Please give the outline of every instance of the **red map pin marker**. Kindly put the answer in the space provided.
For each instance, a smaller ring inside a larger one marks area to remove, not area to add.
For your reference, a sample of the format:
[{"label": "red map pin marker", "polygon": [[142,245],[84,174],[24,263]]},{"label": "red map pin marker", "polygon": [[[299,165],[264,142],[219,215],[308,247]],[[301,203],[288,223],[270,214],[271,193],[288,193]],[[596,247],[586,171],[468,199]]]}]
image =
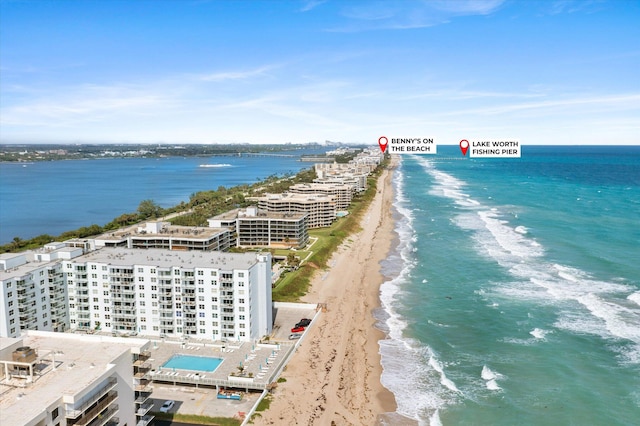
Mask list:
[{"label": "red map pin marker", "polygon": [[387,137],[384,136],[380,137],[379,140],[378,140],[380,148],[383,154],[385,153],[388,144],[388,140]]},{"label": "red map pin marker", "polygon": [[466,140],[461,140],[459,144],[463,157],[464,155],[465,157],[469,147],[469,142]]}]

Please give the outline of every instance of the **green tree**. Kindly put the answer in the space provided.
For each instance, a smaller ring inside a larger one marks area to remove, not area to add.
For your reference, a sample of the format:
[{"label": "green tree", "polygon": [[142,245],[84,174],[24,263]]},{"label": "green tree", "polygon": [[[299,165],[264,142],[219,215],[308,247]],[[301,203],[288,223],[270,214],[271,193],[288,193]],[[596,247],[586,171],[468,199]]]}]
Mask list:
[{"label": "green tree", "polygon": [[163,209],[156,203],[153,200],[149,199],[147,200],[143,200],[138,207],[137,211],[141,219],[156,218],[162,215]]}]

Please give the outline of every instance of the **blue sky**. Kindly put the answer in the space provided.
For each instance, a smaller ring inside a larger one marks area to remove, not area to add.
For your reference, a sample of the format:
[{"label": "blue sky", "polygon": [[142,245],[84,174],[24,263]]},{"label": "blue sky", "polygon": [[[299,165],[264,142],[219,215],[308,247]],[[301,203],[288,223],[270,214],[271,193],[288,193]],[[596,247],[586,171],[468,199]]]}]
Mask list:
[{"label": "blue sky", "polygon": [[261,143],[335,141],[376,144],[378,137],[434,137],[439,144],[457,144],[460,139],[477,137],[516,138],[523,144],[640,144],[640,1],[511,1],[507,0],[401,1],[315,0],[297,1],[143,1],[94,0],[78,1],[0,0],[0,143],[46,142]]}]

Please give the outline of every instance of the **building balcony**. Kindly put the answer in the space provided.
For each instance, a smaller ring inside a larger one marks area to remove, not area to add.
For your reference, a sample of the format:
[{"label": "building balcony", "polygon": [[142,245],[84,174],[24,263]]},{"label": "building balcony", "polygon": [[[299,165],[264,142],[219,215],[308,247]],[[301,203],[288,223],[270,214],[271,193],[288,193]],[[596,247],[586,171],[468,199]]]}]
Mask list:
[{"label": "building balcony", "polygon": [[153,407],[153,403],[152,401],[148,401],[143,404],[139,405],[136,410],[136,416],[141,417],[146,415]]},{"label": "building balcony", "polygon": [[108,424],[112,424],[112,421],[116,413],[118,412],[119,408],[117,404],[114,404],[107,409],[103,412],[97,414],[91,422],[84,424],[77,423],[76,426],[104,426]]},{"label": "building balcony", "polygon": [[145,415],[144,417],[140,418],[136,424],[136,426],[147,426],[153,423],[154,416],[150,415]]},{"label": "building balcony", "polygon": [[[82,404],[80,407],[75,407],[67,408],[65,415],[66,419],[76,419],[80,417],[84,412],[91,408],[91,406],[97,403],[102,398],[106,395],[108,397],[103,400],[111,399],[111,401],[117,397],[117,392],[113,391],[113,390],[117,384],[117,380],[115,377],[111,377],[101,388],[99,388],[95,395]],[[112,399],[110,393],[114,395]],[[103,405],[103,407],[107,405]]]},{"label": "building balcony", "polygon": [[[136,392],[136,396],[135,403],[138,404],[143,404],[150,399],[150,397],[152,393],[152,389],[153,388],[149,387],[145,389],[147,390],[137,391]],[[151,403],[153,403],[152,400]]]}]

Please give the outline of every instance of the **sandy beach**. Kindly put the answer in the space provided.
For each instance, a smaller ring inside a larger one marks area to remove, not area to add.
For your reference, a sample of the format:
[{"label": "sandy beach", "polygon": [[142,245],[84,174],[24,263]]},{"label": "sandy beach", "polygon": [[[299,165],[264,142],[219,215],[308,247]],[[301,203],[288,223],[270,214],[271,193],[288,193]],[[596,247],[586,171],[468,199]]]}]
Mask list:
[{"label": "sandy beach", "polygon": [[[332,257],[328,271],[315,274],[310,291],[304,298],[305,303],[327,303],[327,310],[314,325],[282,375],[287,380],[274,390],[270,408],[254,420],[256,425],[367,425],[382,424],[380,420],[396,410],[394,395],[380,384],[381,369],[378,341],[386,336],[374,326],[373,310],[379,306],[379,288],[384,279],[380,272],[380,261],[386,258],[395,235],[392,214],[393,191],[391,179],[392,170],[384,170],[378,180],[378,192],[361,222],[362,230],[348,238]],[[392,169],[397,162],[392,159]]]}]

